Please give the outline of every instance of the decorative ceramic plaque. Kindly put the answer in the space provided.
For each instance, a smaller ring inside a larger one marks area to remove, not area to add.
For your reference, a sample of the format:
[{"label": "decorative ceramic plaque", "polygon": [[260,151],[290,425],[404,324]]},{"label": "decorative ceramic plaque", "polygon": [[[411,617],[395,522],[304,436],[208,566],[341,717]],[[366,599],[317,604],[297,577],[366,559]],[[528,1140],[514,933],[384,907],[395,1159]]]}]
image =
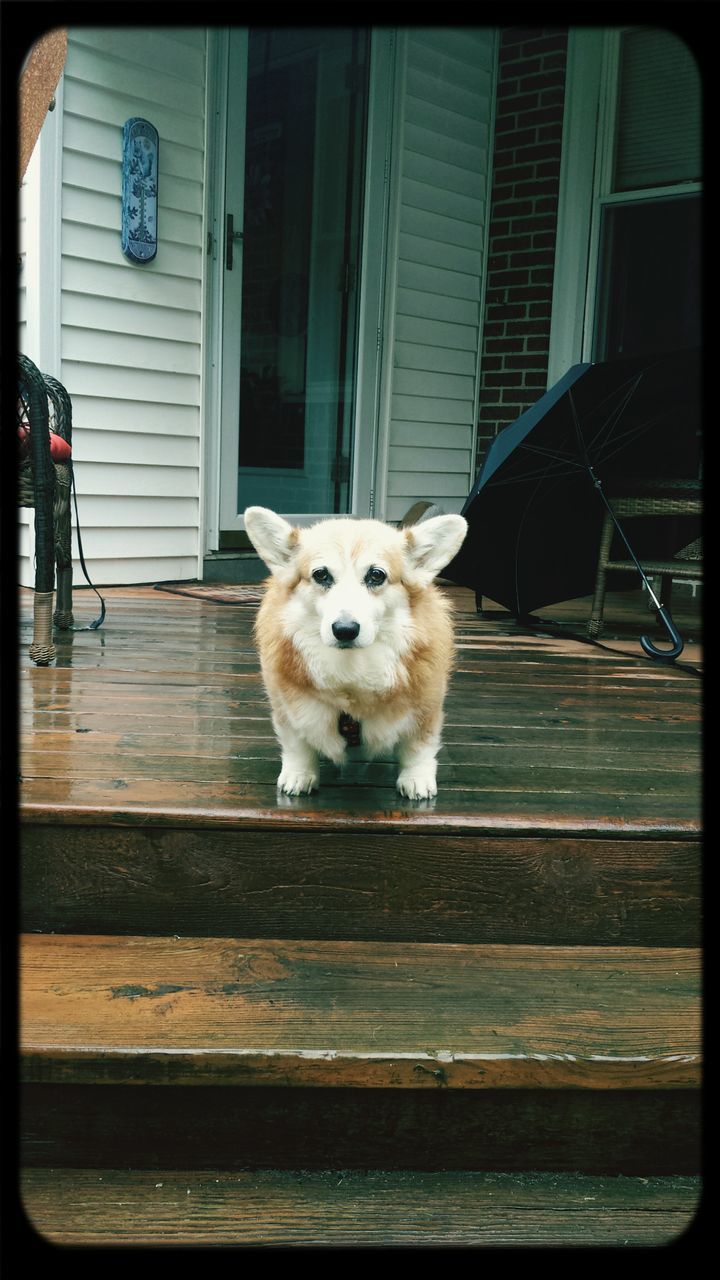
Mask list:
[{"label": "decorative ceramic plaque", "polygon": [[132,262],[146,264],[155,257],[157,249],[158,157],[158,133],[154,126],[142,118],[130,118],[123,127],[123,166],[121,246],[123,252]]}]

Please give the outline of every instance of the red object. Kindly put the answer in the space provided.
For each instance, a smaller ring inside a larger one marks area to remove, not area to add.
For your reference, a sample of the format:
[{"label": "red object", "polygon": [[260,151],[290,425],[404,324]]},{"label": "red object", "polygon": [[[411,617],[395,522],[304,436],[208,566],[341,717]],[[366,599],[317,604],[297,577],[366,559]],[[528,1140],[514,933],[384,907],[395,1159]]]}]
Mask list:
[{"label": "red object", "polygon": [[68,462],[71,457],[71,445],[66,441],[57,433],[51,431],[50,436],[50,450],[53,461],[58,462]]},{"label": "red object", "polygon": [[[71,457],[71,446],[62,436],[51,430],[49,434],[51,459],[55,462],[64,463],[69,461]],[[20,457],[25,457],[29,449],[29,440],[30,430],[29,425],[22,424],[17,427]]]}]

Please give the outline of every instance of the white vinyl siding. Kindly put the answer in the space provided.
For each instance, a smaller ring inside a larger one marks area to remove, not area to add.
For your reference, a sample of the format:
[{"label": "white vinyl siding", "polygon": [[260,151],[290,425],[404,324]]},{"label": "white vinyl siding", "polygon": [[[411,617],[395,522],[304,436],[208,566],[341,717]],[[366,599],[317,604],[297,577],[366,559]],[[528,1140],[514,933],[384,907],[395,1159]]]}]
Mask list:
[{"label": "white vinyl siding", "polygon": [[28,231],[27,206],[28,198],[32,198],[32,185],[34,173],[32,157],[20,188],[18,207],[18,250],[20,262],[18,298],[18,348],[21,353],[28,353],[27,301],[27,274],[25,266],[28,248]]},{"label": "white vinyl siding", "polygon": [[389,283],[386,343],[388,387],[385,518],[398,521],[416,500],[436,501],[447,511],[459,511],[473,481],[478,359],[489,194],[490,134],[495,76],[495,34],[491,29],[410,28],[406,35],[396,155],[397,250]]},{"label": "white vinyl siding", "polygon": [[[197,577],[199,535],[205,102],[205,29],[70,28],[64,82],[62,176],[62,318],[60,344],[62,379],[73,400],[73,452],[84,551],[92,579],[102,585]],[[122,128],[132,115],[149,119],[159,133],[158,249],[156,258],[145,266],[132,265],[121,252]]]},{"label": "white vinyl siding", "polygon": [[[49,190],[58,218],[57,280],[56,365],[45,369],[61,377],[73,399],[75,465],[83,543],[92,578],[99,585],[195,578],[201,555],[200,499],[203,372],[219,354],[203,351],[206,183],[206,29],[71,27],[56,119],[62,124],[61,173]],[[447,510],[459,510],[472,484],[489,190],[490,149],[497,35],[491,28],[402,28],[398,33],[398,108],[392,124],[391,206],[383,325],[379,301],[371,332],[381,360],[380,434],[375,514],[397,521],[417,499],[435,500]],[[146,266],[131,265],[120,249],[122,127],[132,115],[149,119],[159,132],[158,255]],[[38,313],[46,317],[48,292],[35,271],[27,274],[28,303],[21,295],[21,347]],[[24,582],[33,585],[32,532],[24,522],[21,537]],[[210,437],[221,428],[211,412],[205,427]]]}]

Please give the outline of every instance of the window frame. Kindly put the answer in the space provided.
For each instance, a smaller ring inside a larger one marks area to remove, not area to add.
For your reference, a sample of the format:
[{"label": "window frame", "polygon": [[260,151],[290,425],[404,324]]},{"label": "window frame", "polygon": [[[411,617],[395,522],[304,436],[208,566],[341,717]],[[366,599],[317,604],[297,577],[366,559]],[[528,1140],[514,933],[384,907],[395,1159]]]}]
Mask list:
[{"label": "window frame", "polygon": [[686,181],[613,193],[612,189],[615,134],[619,94],[621,35],[636,28],[636,24],[613,28],[573,28],[569,30],[554,282],[547,386],[551,386],[575,363],[592,360],[597,320],[597,293],[600,275],[601,223],[605,207],[703,193],[703,182]]}]

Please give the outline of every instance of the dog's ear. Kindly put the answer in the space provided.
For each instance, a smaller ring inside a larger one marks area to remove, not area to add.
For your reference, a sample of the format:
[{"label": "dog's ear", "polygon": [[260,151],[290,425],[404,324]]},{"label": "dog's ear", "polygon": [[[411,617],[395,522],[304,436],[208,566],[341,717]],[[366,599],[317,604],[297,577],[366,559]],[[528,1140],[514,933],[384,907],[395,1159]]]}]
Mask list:
[{"label": "dog's ear", "polygon": [[264,507],[254,506],[246,509],[244,513],[245,529],[253,545],[261,558],[273,573],[286,569],[294,554],[298,543],[298,530],[277,514]]},{"label": "dog's ear", "polygon": [[454,514],[435,516],[403,530],[406,543],[406,560],[411,571],[411,578],[423,585],[427,585],[445,565],[449,563],[458,551],[467,533],[467,522],[462,516]]}]

